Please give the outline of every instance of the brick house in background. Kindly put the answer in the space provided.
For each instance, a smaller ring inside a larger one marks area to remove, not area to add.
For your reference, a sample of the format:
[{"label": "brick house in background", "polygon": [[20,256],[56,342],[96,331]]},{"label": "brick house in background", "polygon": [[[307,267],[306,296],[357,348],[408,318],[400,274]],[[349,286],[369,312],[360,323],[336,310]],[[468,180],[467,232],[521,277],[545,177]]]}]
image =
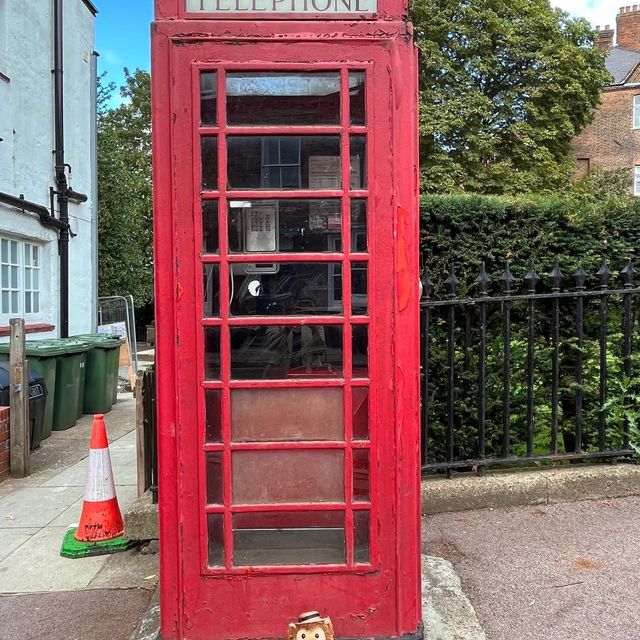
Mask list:
[{"label": "brick house in background", "polygon": [[616,31],[608,25],[603,29],[596,27],[599,33],[598,48],[608,51],[606,66],[613,77],[612,84],[605,88],[602,98],[602,105],[598,110],[594,120],[574,141],[572,147],[578,163],[577,178],[581,177],[591,169],[598,167],[604,169],[628,168],[633,178],[633,194],[640,197],[640,8],[636,5],[621,7],[616,20]]}]

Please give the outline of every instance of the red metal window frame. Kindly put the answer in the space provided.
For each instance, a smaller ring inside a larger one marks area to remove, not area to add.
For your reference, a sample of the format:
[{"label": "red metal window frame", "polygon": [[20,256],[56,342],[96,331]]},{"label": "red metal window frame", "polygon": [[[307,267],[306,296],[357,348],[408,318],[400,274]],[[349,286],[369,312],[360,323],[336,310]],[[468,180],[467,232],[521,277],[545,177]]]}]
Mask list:
[{"label": "red metal window frame", "polygon": [[[200,274],[203,264],[219,264],[220,315],[216,318],[205,317],[202,290],[196,297],[196,313],[202,327],[220,326],[220,381],[204,380],[204,347],[203,330],[198,331],[197,363],[200,388],[220,390],[222,395],[222,443],[206,443],[204,391],[198,394],[199,440],[202,444],[199,466],[200,542],[202,575],[226,573],[299,573],[373,571],[379,566],[378,544],[372,528],[376,518],[374,500],[353,502],[353,449],[369,449],[369,474],[370,496],[374,495],[376,473],[372,458],[374,430],[369,429],[369,441],[352,441],[352,386],[368,387],[370,407],[372,388],[369,377],[352,378],[352,325],[361,324],[372,325],[370,310],[366,316],[352,316],[351,311],[351,261],[368,262],[373,240],[369,222],[372,214],[369,189],[350,189],[350,135],[367,136],[366,157],[367,174],[373,174],[372,131],[368,121],[363,127],[350,125],[349,71],[365,71],[365,114],[371,112],[371,64],[330,63],[309,65],[291,63],[193,64],[191,75],[191,101],[193,112],[193,216],[196,243],[202,238],[202,200],[218,201],[218,224],[219,246],[217,255],[195,252],[194,273]],[[294,71],[328,70],[340,72],[340,124],[335,126],[228,126],[226,119],[226,71]],[[227,135],[306,135],[339,135],[341,139],[341,190],[227,190]],[[228,201],[236,199],[276,199],[337,198],[342,202],[342,251],[334,253],[305,253],[231,254],[228,245]],[[246,262],[325,262],[340,261],[342,265],[343,314],[336,316],[256,316],[234,317],[229,315],[229,264]],[[231,390],[241,388],[261,388],[338,387],[343,389],[344,441],[328,441],[233,443],[231,437]],[[341,376],[320,379],[254,380],[232,380],[230,372],[230,328],[242,326],[293,325],[318,324],[343,326],[343,365]],[[344,474],[345,502],[336,503],[260,504],[253,505],[232,504],[232,455],[235,450],[278,450],[341,449],[345,451]],[[289,511],[337,511],[344,512],[345,518],[346,563],[341,564],[295,565],[247,567],[233,565],[233,514],[242,512]],[[205,453],[219,450],[223,455],[223,505],[206,504],[206,478]],[[201,126],[200,101],[200,75],[215,70],[217,85],[217,125]],[[202,190],[201,138],[205,136],[216,136],[218,152],[218,189]],[[220,567],[208,565],[208,539],[207,514],[223,514],[225,565]],[[367,200],[367,253],[351,251],[351,199]],[[354,562],[354,511],[369,511],[369,563]],[[371,305],[372,278],[369,270],[367,286],[368,300]]]}]

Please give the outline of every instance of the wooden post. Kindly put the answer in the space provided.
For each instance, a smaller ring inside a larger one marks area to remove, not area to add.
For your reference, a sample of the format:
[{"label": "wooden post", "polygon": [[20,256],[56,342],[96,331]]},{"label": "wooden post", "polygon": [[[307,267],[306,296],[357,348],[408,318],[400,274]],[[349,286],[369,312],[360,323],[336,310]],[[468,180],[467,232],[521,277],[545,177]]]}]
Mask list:
[{"label": "wooden post", "polygon": [[11,475],[15,477],[25,477],[30,475],[30,431],[29,408],[29,386],[28,373],[25,355],[25,323],[23,318],[12,318],[10,322],[10,467]]}]

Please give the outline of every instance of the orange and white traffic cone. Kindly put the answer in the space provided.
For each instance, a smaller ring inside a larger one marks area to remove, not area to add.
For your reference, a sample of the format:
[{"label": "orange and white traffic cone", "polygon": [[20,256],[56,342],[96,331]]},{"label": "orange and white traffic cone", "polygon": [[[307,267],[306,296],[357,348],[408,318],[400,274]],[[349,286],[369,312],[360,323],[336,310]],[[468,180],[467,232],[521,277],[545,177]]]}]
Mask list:
[{"label": "orange and white traffic cone", "polygon": [[99,414],[94,416],[92,430],[82,513],[79,526],[74,535],[75,540],[82,542],[101,542],[111,540],[122,535],[124,531],[123,521],[116,495],[115,486],[109,451],[106,429],[103,415]]}]

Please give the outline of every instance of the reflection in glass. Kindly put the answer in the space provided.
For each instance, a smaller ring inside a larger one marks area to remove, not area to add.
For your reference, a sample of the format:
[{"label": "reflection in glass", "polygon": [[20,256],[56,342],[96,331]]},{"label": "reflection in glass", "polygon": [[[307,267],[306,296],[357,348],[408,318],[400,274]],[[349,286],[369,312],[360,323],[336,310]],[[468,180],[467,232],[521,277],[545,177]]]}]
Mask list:
[{"label": "reflection in glass", "polygon": [[240,263],[231,265],[232,278],[230,312],[234,316],[257,315],[279,315],[340,314],[342,310],[342,302],[333,295],[334,278],[332,276],[339,263]]},{"label": "reflection in glass", "polygon": [[227,97],[227,119],[229,125],[338,125],[340,121],[340,84],[338,72],[319,71],[317,72],[228,72],[226,77]]},{"label": "reflection in glass", "polygon": [[202,249],[204,254],[214,254],[218,253],[219,246],[218,227],[218,200],[207,200],[202,202],[202,222],[203,244]]},{"label": "reflection in glass", "polygon": [[221,391],[208,389],[204,391],[205,395],[206,438],[206,442],[211,443],[218,443],[222,441],[222,422]]},{"label": "reflection in glass", "polygon": [[207,514],[208,544],[208,565],[213,567],[224,566],[224,545],[223,522],[223,514]]},{"label": "reflection in glass", "polygon": [[220,312],[219,301],[219,266],[216,264],[203,264],[203,281],[204,303],[204,317],[210,317],[219,316]]},{"label": "reflection in glass", "polygon": [[366,136],[358,136],[352,135],[350,138],[351,171],[350,188],[355,190],[367,188],[367,174],[366,151]]},{"label": "reflection in glass", "polygon": [[340,511],[297,511],[291,512],[236,513],[233,517],[234,565],[239,566],[288,565],[345,564],[345,540],[344,513]]},{"label": "reflection in glass", "polygon": [[276,379],[297,378],[340,377],[342,369],[342,326],[318,325],[300,325],[231,327],[231,376],[236,379]]},{"label": "reflection in glass", "polygon": [[[231,434],[233,442],[303,441],[344,440],[343,388],[322,388],[292,388],[234,389],[231,393]],[[295,407],[304,407],[304,412],[291,409]]]},{"label": "reflection in glass", "polygon": [[350,115],[350,124],[353,126],[365,125],[365,73],[362,71],[349,71]]},{"label": "reflection in glass", "polygon": [[204,136],[201,140],[202,170],[202,188],[205,190],[214,190],[218,188],[218,165],[217,140],[217,136]]},{"label": "reflection in glass", "polygon": [[367,201],[357,199],[351,201],[351,252],[367,252],[368,248],[367,241]]},{"label": "reflection in glass", "polygon": [[208,452],[206,455],[206,478],[207,504],[223,504],[223,479],[222,452]]},{"label": "reflection in glass", "polygon": [[353,512],[354,524],[354,561],[357,563],[370,563],[370,512],[366,510],[357,510]]},{"label": "reflection in glass", "polygon": [[351,264],[352,294],[352,315],[366,315],[368,307],[367,282],[367,275],[368,271],[366,262],[354,262]]},{"label": "reflection in glass", "polygon": [[354,440],[361,441],[369,440],[369,389],[366,387],[352,387],[352,436]]},{"label": "reflection in glass", "polygon": [[215,380],[220,378],[220,327],[206,327],[204,330],[204,356],[205,380]]},{"label": "reflection in glass", "polygon": [[352,358],[353,372],[352,374],[354,378],[364,378],[368,377],[368,325],[352,325]]},{"label": "reflection in glass", "polygon": [[[257,251],[303,252],[329,252],[340,251],[341,225],[342,219],[341,204],[339,200],[319,200],[282,199],[276,200],[231,201],[229,211],[229,250],[234,253]],[[257,210],[260,214],[264,223],[274,221],[269,226],[269,237],[260,237],[260,233],[267,233],[266,224],[258,225],[253,215]],[[236,203],[244,206],[232,206]]]},{"label": "reflection in glass", "polygon": [[227,138],[228,154],[228,175],[229,189],[341,189],[340,144],[340,136],[231,136]]},{"label": "reflection in glass", "polygon": [[304,502],[316,503],[344,501],[344,450],[318,449],[297,449],[293,450],[258,450],[236,451],[232,452],[232,500],[234,504],[294,504]]},{"label": "reflection in glass", "polygon": [[365,449],[355,449],[353,452],[353,500],[357,502],[369,501],[369,451]]},{"label": "reflection in glass", "polygon": [[217,75],[215,71],[202,72],[200,77],[201,119],[201,125],[216,125],[217,121]]}]

